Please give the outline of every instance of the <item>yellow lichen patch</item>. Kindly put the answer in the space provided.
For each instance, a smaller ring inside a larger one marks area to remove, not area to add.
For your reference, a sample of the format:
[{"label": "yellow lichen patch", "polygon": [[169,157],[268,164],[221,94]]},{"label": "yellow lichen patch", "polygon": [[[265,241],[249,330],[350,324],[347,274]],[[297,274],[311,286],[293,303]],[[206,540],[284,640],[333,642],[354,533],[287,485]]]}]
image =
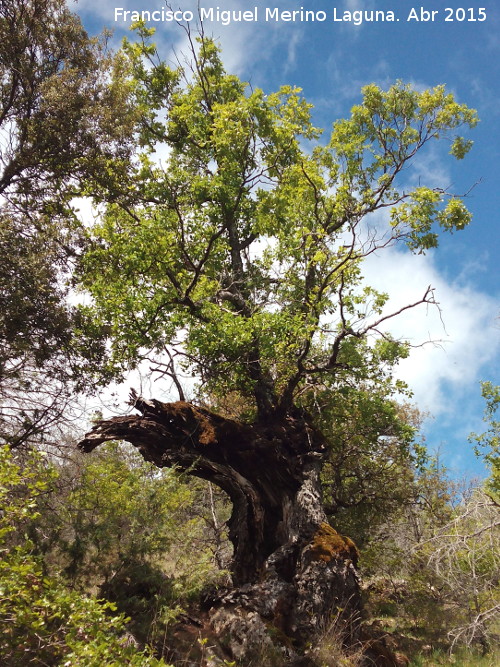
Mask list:
[{"label": "yellow lichen patch", "polygon": [[342,558],[356,562],[357,558],[357,550],[353,541],[349,538],[342,537],[339,533],[326,523],[322,523],[314,535],[312,542],[312,555],[315,560],[320,560],[327,562],[335,558]]}]

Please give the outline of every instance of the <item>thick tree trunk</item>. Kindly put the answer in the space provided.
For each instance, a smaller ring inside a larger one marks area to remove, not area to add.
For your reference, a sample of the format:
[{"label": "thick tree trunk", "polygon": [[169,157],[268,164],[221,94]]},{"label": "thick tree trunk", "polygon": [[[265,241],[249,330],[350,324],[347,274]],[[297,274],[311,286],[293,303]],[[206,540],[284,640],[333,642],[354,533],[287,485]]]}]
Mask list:
[{"label": "thick tree trunk", "polygon": [[[322,506],[319,475],[325,447],[322,437],[299,415],[262,424],[246,425],[227,419],[185,402],[167,403],[137,398],[134,403],[141,416],[118,417],[98,423],[79,445],[87,453],[104,441],[119,439],[126,440],[138,448],[145,459],[160,467],[174,466],[216,484],[229,495],[233,507],[229,525],[229,537],[234,547],[232,569],[234,589],[217,600],[210,612],[212,625],[235,660],[255,659],[255,650],[293,655],[314,633],[325,629],[333,617],[342,616],[352,636],[356,634],[360,608],[360,598],[356,571],[357,551],[352,541],[339,535],[327,522]],[[284,642],[268,631],[273,625]]]}]

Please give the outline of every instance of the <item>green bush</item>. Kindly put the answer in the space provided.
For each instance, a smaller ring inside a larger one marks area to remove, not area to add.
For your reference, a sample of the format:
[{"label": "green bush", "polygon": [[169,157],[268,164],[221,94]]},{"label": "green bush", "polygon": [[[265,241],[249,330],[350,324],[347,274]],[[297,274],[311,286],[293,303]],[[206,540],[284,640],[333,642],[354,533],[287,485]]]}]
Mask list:
[{"label": "green bush", "polygon": [[19,544],[24,528],[37,517],[37,506],[41,497],[49,491],[55,473],[41,455],[32,453],[21,464],[5,446],[0,452],[0,660],[5,667],[20,667],[24,665],[61,665],[74,667],[129,666],[154,667],[166,664],[139,650],[126,631],[126,620],[123,615],[116,615],[114,605],[102,602],[69,589],[57,577],[44,575],[40,562],[33,552],[33,543],[27,538]]}]

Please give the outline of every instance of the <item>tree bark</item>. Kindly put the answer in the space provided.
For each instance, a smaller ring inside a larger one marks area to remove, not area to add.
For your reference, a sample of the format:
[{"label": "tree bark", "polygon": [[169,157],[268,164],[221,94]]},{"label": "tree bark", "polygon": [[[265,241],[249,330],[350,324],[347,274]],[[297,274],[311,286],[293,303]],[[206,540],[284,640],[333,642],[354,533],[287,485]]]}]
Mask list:
[{"label": "tree bark", "polygon": [[[176,467],[188,473],[211,481],[227,493],[232,503],[232,513],[229,523],[229,538],[234,548],[232,571],[234,588],[215,601],[210,612],[212,626],[228,648],[232,657],[238,660],[255,659],[255,650],[277,652],[289,657],[317,632],[325,629],[333,617],[342,617],[349,627],[350,641],[356,635],[360,609],[360,595],[356,571],[357,551],[352,541],[339,535],[327,522],[321,500],[320,471],[326,447],[323,437],[299,414],[255,424],[241,424],[185,402],[167,403],[135,397],[135,407],[141,414],[137,416],[117,417],[99,422],[79,445],[86,453],[107,440],[126,440],[139,449],[144,458],[160,467]],[[276,635],[268,632],[273,625],[288,642],[278,640]]]}]

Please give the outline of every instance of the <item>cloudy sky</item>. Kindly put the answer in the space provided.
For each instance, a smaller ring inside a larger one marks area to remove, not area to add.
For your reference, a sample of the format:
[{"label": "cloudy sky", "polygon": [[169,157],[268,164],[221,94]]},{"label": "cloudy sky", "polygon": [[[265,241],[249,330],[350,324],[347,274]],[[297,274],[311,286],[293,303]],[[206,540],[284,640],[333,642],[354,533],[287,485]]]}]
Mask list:
[{"label": "cloudy sky", "polygon": [[[199,6],[217,17],[217,10],[247,10],[258,19],[244,22],[204,21],[204,30],[220,41],[227,69],[268,92],[286,83],[302,87],[305,97],[314,104],[314,123],[328,130],[334,120],[346,116],[350,108],[360,101],[360,87],[372,82],[385,87],[400,79],[421,89],[445,83],[460,101],[477,108],[481,122],[471,135],[476,145],[465,161],[453,164],[443,152],[429,153],[418,167],[423,179],[459,194],[468,192],[467,203],[474,217],[467,230],[442,239],[439,249],[418,258],[395,248],[369,260],[364,272],[369,283],[390,293],[393,309],[419,298],[431,284],[441,309],[412,311],[394,323],[394,332],[411,340],[416,345],[428,340],[435,342],[416,348],[398,372],[412,387],[416,404],[431,415],[423,427],[429,448],[439,450],[441,459],[454,475],[480,476],[484,471],[467,442],[469,432],[482,429],[481,379],[500,383],[500,7],[491,0],[435,0],[414,6],[410,0],[289,0],[200,0]],[[91,35],[110,27],[117,45],[131,23],[125,11],[166,11],[166,4],[160,0],[81,0],[72,3]],[[158,48],[166,60],[182,52],[185,35],[173,22],[161,21],[155,23]],[[276,12],[301,10],[315,11],[316,21],[276,21]],[[174,2],[171,8],[196,17],[196,1]],[[386,20],[368,21],[372,9],[384,13]]]}]

